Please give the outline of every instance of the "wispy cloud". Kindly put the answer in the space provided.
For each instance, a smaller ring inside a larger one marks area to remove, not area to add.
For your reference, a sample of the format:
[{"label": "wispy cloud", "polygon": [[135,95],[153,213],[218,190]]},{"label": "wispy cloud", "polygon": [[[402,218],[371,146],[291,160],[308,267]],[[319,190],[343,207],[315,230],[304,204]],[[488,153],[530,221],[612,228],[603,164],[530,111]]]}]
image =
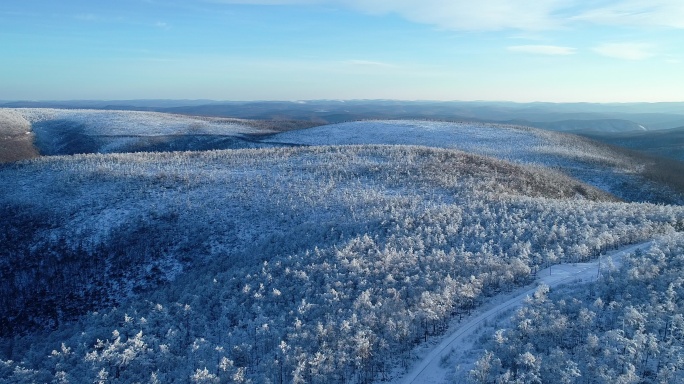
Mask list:
[{"label": "wispy cloud", "polygon": [[650,27],[654,26],[661,27],[684,28],[684,3],[680,0],[610,0],[604,5],[583,11],[573,17],[574,20],[579,20],[588,21],[596,24],[611,25],[617,25],[637,27]]},{"label": "wispy cloud", "polygon": [[361,60],[353,59],[351,60],[346,60],[344,63],[348,65],[367,67],[371,67],[392,68],[396,68],[397,66],[393,64],[389,63],[367,60]]},{"label": "wispy cloud", "polygon": [[550,16],[559,6],[559,0],[538,0],[533,2],[517,0],[496,0],[484,1],[460,0],[424,0],[420,1],[412,0],[349,0],[344,2],[350,6],[365,12],[382,14],[396,13],[411,21],[429,24],[446,29],[457,30],[485,31],[510,29],[525,30],[541,30],[554,29],[558,27],[557,22]]},{"label": "wispy cloud", "polygon": [[490,0],[482,2],[468,0],[292,0],[198,0],[209,3],[268,5],[284,5],[319,4],[345,7],[372,14],[384,14],[395,13],[411,21],[434,25],[440,28],[452,30],[476,30],[481,31],[510,29],[529,30],[544,30],[556,28],[556,22],[550,15],[564,2],[560,0],[537,0],[533,2],[518,0]]},{"label": "wispy cloud", "polygon": [[130,18],[118,17],[111,17],[103,16],[98,14],[90,13],[84,13],[82,14],[72,15],[73,18],[80,21],[92,23],[104,23],[113,24],[122,23],[128,25],[137,25],[149,27],[153,27],[161,29],[169,29],[171,26],[166,22],[160,20],[152,22],[153,21],[136,21]]},{"label": "wispy cloud", "polygon": [[79,14],[74,16],[75,19],[82,21],[87,21],[92,22],[101,20],[101,18],[100,17],[96,15],[91,13],[86,13],[88,14]]},{"label": "wispy cloud", "polygon": [[684,63],[684,60],[682,60],[682,57],[678,56],[670,55],[666,55],[665,60],[666,63],[671,64],[680,64]]},{"label": "wispy cloud", "polygon": [[201,2],[210,3],[264,5],[292,5],[315,4],[345,7],[372,14],[397,14],[411,21],[433,25],[443,29],[475,31],[515,30],[522,31],[540,31],[567,28],[579,22],[586,22],[602,25],[623,25],[637,27],[665,27],[684,28],[684,3],[680,0],[606,0],[599,2],[581,2],[577,0],[491,0],[483,1],[461,0],[196,0]]},{"label": "wispy cloud", "polygon": [[548,45],[518,45],[516,46],[511,46],[507,47],[507,50],[518,53],[523,53],[543,55],[571,55],[576,53],[576,49],[571,47],[558,46]]},{"label": "wispy cloud", "polygon": [[649,44],[639,43],[605,43],[607,44],[602,44],[593,48],[593,51],[603,56],[626,60],[642,60],[650,58],[654,56],[652,48]]},{"label": "wispy cloud", "polygon": [[88,13],[83,13],[69,16],[77,20],[85,22],[96,23],[124,23],[129,21],[121,16],[105,16],[104,14]]}]

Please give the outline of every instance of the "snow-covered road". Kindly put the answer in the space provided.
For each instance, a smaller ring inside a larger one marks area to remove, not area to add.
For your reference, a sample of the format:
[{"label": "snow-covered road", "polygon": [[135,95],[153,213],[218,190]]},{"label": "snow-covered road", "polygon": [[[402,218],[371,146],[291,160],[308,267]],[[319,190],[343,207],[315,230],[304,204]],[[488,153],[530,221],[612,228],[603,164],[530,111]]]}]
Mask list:
[{"label": "snow-covered road", "polygon": [[592,262],[556,265],[538,272],[536,281],[525,289],[509,295],[507,299],[483,312],[476,313],[455,328],[418,363],[402,378],[396,382],[409,384],[436,383],[445,383],[448,367],[439,366],[443,356],[448,356],[452,349],[462,351],[466,348],[472,348],[472,342],[467,341],[486,321],[495,318],[504,311],[518,307],[522,304],[526,297],[532,295],[540,284],[544,283],[550,287],[577,280],[588,281],[596,279],[598,275],[599,265],[603,268],[609,257],[615,265],[619,264],[623,255],[633,252],[638,249],[646,249],[651,242],[645,242],[624,247],[609,253]]}]

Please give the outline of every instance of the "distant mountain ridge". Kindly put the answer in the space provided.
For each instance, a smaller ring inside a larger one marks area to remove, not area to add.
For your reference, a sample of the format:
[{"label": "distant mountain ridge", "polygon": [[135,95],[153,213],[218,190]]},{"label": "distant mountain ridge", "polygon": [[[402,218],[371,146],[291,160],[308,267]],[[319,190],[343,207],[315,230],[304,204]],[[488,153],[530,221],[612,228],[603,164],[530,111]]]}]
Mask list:
[{"label": "distant mountain ridge", "polygon": [[584,133],[588,134],[595,133],[613,134],[614,133],[637,132],[648,131],[648,129],[640,124],[629,120],[617,119],[601,119],[597,120],[564,120],[549,122],[537,122],[521,121],[520,125],[526,125],[555,131],[573,133]]},{"label": "distant mountain ridge", "polygon": [[[668,129],[684,126],[684,103],[621,103],[605,104],[583,103],[522,103],[473,101],[469,102],[453,101],[348,100],[268,101],[157,100],[125,100],[105,101],[89,100],[77,101],[19,101],[3,103],[0,107],[121,109],[164,112],[217,117],[230,117],[252,119],[279,119],[302,120],[323,124],[366,119],[425,119],[463,121],[514,122],[548,129],[572,132],[589,131],[600,131],[604,127],[616,132],[628,131],[651,130]],[[606,124],[614,120],[625,120],[623,123]]]}]

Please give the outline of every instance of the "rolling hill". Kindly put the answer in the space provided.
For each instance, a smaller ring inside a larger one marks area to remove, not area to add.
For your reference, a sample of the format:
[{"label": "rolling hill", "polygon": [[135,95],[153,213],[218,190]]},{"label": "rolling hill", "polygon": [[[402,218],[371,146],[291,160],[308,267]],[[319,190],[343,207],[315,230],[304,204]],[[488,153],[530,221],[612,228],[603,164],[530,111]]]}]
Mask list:
[{"label": "rolling hill", "polygon": [[[15,383],[54,382],[222,382],[365,383],[397,376],[412,366],[414,348],[445,331],[450,320],[475,310],[492,297],[530,283],[538,270],[555,264],[583,262],[612,249],[684,230],[684,207],[661,203],[681,201],[678,195],[645,177],[646,165],[630,155],[577,136],[512,125],[398,120],[351,122],[300,129],[299,123],[261,122],[124,111],[5,109],[3,129],[34,137],[37,145],[56,154],[0,165],[0,325],[0,380]],[[234,147],[255,147],[224,150],[215,140],[218,136]],[[189,138],[201,151],[168,151],[189,148]],[[156,152],[129,153],[137,148]]]},{"label": "rolling hill", "polygon": [[255,127],[246,122],[234,119],[210,118],[199,118],[151,112],[88,110],[15,109],[30,122],[36,137],[35,143],[42,155],[55,155],[87,153],[136,152],[168,150],[183,150],[212,148],[221,149],[246,146],[245,136],[251,134],[273,133],[272,131]]},{"label": "rolling hill", "polygon": [[[669,203],[681,203],[684,189],[680,182],[674,182],[665,187],[656,171],[660,164],[654,159],[643,159],[613,148],[577,136],[520,126],[482,123],[462,123],[404,120],[387,120],[383,121],[365,121],[334,124],[276,134],[264,141],[286,144],[312,145],[385,144],[389,145],[404,144],[415,144],[443,148],[452,148],[524,164],[533,164],[558,170],[611,193],[627,201],[647,201]],[[678,194],[674,188],[680,188]]]},{"label": "rolling hill", "polygon": [[[231,149],[302,145],[385,144],[425,145],[435,147],[454,148],[516,162],[551,167],[612,193],[627,201],[646,201],[666,203],[681,202],[681,196],[672,190],[684,190],[675,174],[661,175],[663,167],[657,160],[637,158],[608,147],[580,138],[522,126],[482,123],[466,123],[405,120],[361,121],[321,126],[296,120],[276,120],[272,121],[188,116],[163,113],[113,110],[89,110],[20,108],[0,110],[9,132],[23,132],[20,136],[5,136],[23,140],[22,152],[24,156],[5,154],[12,160],[34,157],[38,152],[43,155],[62,155],[82,153],[109,153]],[[34,149],[28,143],[33,140]]]},{"label": "rolling hill", "polygon": [[404,145],[351,145],[170,153],[104,154],[46,157],[0,167],[2,220],[0,376],[12,382],[91,381],[106,377],[115,382],[162,381],[203,381],[366,382],[410,363],[411,349],[430,335],[439,334],[452,316],[476,307],[492,294],[526,283],[537,268],[554,263],[585,260],[606,249],[638,241],[684,226],[682,207],[618,202],[611,195],[546,168],[513,163],[454,150]]},{"label": "rolling hill", "polygon": [[0,128],[0,132],[9,132],[5,136],[17,137],[14,132],[31,133],[21,137],[31,151],[25,150],[26,155],[4,155],[10,160],[35,157],[39,153],[43,155],[65,155],[87,153],[106,153],[201,150],[256,147],[255,138],[284,130],[311,126],[311,124],[289,121],[265,121],[185,116],[166,113],[112,110],[19,108],[17,109],[0,109],[0,121],[5,121]]}]

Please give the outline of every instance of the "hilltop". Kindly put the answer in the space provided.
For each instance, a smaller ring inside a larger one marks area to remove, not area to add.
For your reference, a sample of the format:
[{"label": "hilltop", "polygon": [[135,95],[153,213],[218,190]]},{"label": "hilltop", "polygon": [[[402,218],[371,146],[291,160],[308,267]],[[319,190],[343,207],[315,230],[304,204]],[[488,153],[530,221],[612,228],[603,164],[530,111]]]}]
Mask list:
[{"label": "hilltop", "polygon": [[575,135],[549,131],[516,125],[481,123],[402,120],[371,120],[327,125],[275,134],[264,140],[271,143],[306,145],[395,144],[416,144],[442,148],[452,148],[523,164],[531,164],[554,169],[611,193],[627,201],[645,201],[667,203],[681,203],[684,190],[684,180],[669,173],[684,170],[684,164],[674,163],[663,169],[663,160],[658,158],[646,158]]},{"label": "hilltop", "polygon": [[279,146],[372,144],[398,144],[453,148],[515,162],[550,167],[609,192],[627,201],[646,201],[664,203],[681,203],[684,180],[678,176],[684,165],[677,163],[664,163],[660,158],[647,158],[572,135],[516,125],[469,122],[450,122],[407,120],[374,120],[322,125],[293,120],[276,120],[272,121],[190,116],[153,112],[109,110],[50,109],[20,108],[0,110],[8,131],[16,133],[5,137],[21,138],[23,146],[13,146],[5,155],[12,160],[34,157],[38,155],[63,155],[83,153],[114,153],[259,148]]}]

